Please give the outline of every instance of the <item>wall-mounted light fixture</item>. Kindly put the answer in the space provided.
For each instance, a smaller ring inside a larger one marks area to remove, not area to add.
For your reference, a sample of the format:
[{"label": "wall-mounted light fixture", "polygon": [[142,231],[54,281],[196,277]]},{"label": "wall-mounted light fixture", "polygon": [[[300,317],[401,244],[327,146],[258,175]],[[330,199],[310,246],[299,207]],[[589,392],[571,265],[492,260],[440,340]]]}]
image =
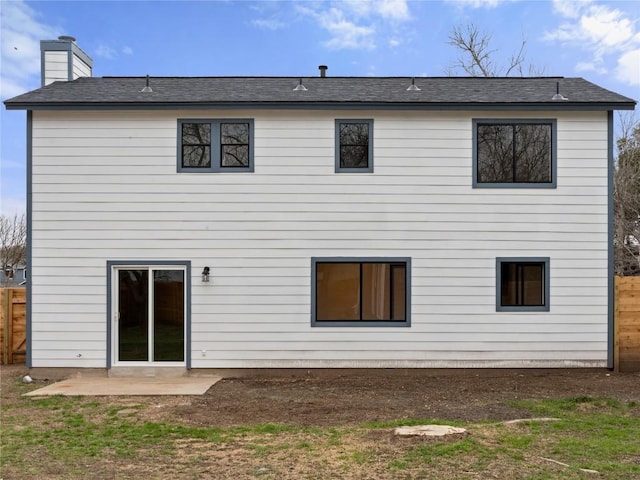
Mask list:
[{"label": "wall-mounted light fixture", "polygon": [[203,269],[202,274],[202,281],[205,282],[209,282],[210,274],[210,268],[207,266],[206,265]]}]

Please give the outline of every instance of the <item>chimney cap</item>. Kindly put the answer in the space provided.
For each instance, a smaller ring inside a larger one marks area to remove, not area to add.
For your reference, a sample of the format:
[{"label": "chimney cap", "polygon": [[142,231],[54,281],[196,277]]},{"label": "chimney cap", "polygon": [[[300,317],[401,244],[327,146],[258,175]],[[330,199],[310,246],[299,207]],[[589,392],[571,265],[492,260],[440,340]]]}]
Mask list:
[{"label": "chimney cap", "polygon": [[58,37],[58,40],[71,42],[75,42],[76,40],[76,38],[72,36],[64,35]]},{"label": "chimney cap", "polygon": [[321,77],[325,77],[326,75],[326,71],[328,70],[328,66],[324,65],[319,65],[318,68],[319,68]]}]

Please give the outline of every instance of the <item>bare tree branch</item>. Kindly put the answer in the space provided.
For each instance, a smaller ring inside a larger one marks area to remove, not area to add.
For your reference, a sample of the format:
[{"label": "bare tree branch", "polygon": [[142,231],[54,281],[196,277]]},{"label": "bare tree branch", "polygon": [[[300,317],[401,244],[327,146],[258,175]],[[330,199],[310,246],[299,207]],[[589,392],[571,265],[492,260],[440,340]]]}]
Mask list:
[{"label": "bare tree branch", "polygon": [[[525,72],[524,66],[525,62],[527,41],[523,36],[518,49],[508,59],[507,66],[500,66],[496,60],[497,49],[491,49],[491,35],[480,31],[476,24],[470,23],[466,25],[454,27],[449,36],[448,44],[454,47],[458,50],[459,55],[455,63],[450,67],[446,69],[446,73],[451,76],[455,75],[457,71],[462,70],[468,75],[474,77],[488,77],[517,75],[524,76]],[[543,70],[529,64],[527,75],[541,75]]]},{"label": "bare tree branch", "polygon": [[4,273],[2,282],[4,286],[10,283],[9,273],[13,273],[18,266],[24,266],[26,261],[26,220],[24,214],[20,215],[16,214],[12,217],[4,215],[0,215],[0,266]]},{"label": "bare tree branch", "polygon": [[620,115],[619,120],[621,133],[617,141],[618,152],[614,174],[614,243],[615,272],[618,275],[640,275],[640,122],[632,115]]}]

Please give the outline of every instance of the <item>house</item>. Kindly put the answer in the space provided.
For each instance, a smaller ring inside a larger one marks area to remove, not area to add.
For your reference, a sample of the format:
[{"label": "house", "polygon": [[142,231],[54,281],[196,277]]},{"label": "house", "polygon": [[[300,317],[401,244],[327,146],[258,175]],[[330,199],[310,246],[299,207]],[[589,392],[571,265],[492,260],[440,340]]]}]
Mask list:
[{"label": "house", "polygon": [[578,78],[418,78],[330,77],[324,68],[315,77],[90,77],[92,62],[70,37],[42,42],[43,87],[4,102],[8,109],[26,109],[28,130],[29,295],[28,364],[33,367],[75,367],[117,369],[124,367],[235,368],[412,367],[611,367],[613,358],[612,215],[613,110],[633,110],[635,101]]},{"label": "house", "polygon": [[27,267],[24,265],[19,265],[13,266],[8,264],[3,267],[5,268],[0,268],[0,288],[5,287],[18,287],[26,285],[27,273]]}]

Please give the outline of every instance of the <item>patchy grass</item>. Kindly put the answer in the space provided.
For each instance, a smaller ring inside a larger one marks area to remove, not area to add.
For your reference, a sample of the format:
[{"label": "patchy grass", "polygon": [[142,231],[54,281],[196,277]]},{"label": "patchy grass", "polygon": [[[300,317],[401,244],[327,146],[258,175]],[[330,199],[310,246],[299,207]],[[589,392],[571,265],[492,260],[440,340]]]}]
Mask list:
[{"label": "patchy grass", "polygon": [[[489,419],[481,423],[435,419],[406,419],[341,426],[311,427],[281,423],[263,423],[221,427],[189,425],[170,415],[164,415],[152,398],[137,397],[133,403],[121,403],[130,399],[52,397],[37,399],[18,396],[29,388],[15,383],[13,397],[4,393],[1,408],[0,470],[6,478],[38,479],[43,478],[200,478],[331,479],[354,478],[389,479],[424,479],[513,478],[527,479],[640,478],[640,407],[636,401],[624,402],[608,398],[578,397],[508,402],[513,406],[530,412],[532,417],[558,417],[556,422],[528,422],[509,425]],[[467,427],[468,433],[439,439],[395,437],[392,432],[394,427],[427,423]],[[601,472],[598,478],[579,469],[592,469]],[[553,460],[569,465],[563,466],[545,459]]]}]

